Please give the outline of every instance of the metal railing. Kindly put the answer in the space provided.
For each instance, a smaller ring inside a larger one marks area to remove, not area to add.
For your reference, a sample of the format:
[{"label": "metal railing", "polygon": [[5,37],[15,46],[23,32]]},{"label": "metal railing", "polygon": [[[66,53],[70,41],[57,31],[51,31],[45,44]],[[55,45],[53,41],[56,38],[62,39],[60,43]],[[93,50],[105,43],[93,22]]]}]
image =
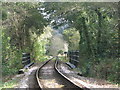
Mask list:
[{"label": "metal railing", "polygon": [[77,67],[79,62],[79,51],[75,50],[77,51],[70,51],[68,52],[69,62],[73,64]]},{"label": "metal railing", "polygon": [[22,53],[22,63],[24,66],[30,64],[31,60],[30,59],[30,53]]}]

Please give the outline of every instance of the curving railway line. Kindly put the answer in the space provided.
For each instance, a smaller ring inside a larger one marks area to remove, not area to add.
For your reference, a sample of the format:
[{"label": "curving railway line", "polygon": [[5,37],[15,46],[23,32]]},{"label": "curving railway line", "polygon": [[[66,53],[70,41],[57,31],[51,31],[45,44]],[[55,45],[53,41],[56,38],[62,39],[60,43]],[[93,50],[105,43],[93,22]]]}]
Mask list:
[{"label": "curving railway line", "polygon": [[56,88],[64,90],[74,90],[72,89],[77,90],[89,90],[86,88],[81,88],[81,86],[79,86],[76,84],[71,80],[63,74],[61,73],[57,67],[58,67],[59,63],[57,59],[57,57],[56,59],[55,57],[47,61],[41,66],[40,66],[36,72],[36,76],[38,84],[41,90],[45,90],[53,88]]}]

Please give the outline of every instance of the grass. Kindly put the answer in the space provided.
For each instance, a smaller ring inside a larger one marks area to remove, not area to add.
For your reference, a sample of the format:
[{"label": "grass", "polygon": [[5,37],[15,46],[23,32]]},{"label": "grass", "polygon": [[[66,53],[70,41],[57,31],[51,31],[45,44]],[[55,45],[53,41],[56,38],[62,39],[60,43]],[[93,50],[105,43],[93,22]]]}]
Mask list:
[{"label": "grass", "polygon": [[0,85],[0,90],[6,90],[8,88],[13,88],[18,85],[19,82],[22,77],[20,76],[21,77],[17,77],[13,76],[15,77],[5,82],[2,82],[1,80]]},{"label": "grass", "polygon": [[64,62],[68,62],[70,60],[64,56],[59,56],[59,59]]},{"label": "grass", "polygon": [[0,90],[6,90],[6,88],[14,88],[17,84],[17,80],[9,80],[8,82],[2,83],[0,85]]}]

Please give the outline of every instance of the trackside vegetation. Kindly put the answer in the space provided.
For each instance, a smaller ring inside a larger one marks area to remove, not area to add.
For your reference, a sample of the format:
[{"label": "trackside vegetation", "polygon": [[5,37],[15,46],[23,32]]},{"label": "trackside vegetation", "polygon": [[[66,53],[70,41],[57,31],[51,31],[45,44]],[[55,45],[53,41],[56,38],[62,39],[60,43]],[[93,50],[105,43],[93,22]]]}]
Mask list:
[{"label": "trackside vegetation", "polygon": [[[97,2],[92,3],[82,2],[45,2],[8,2],[3,2],[1,7],[2,13],[2,18],[0,18],[0,22],[2,22],[2,26],[0,28],[2,31],[2,71],[3,81],[2,86],[9,88],[13,87],[17,80],[8,81],[10,78],[18,73],[19,69],[23,68],[22,61],[22,53],[26,53],[30,52],[32,62],[41,62],[47,60],[52,53],[49,53],[49,49],[52,51],[51,45],[53,32],[56,33],[55,30],[59,30],[63,37],[62,39],[64,39],[68,46],[68,51],[77,50],[79,51],[79,60],[78,69],[84,76],[88,77],[92,77],[106,80],[116,84],[120,84],[120,49],[120,11],[120,2],[108,2],[110,3],[101,2],[97,3]],[[58,54],[64,54],[63,50],[58,50]],[[67,59],[61,55],[61,59],[68,61],[68,57]],[[60,30],[60,27],[64,27],[64,29]],[[59,42],[54,42],[57,43]]]}]

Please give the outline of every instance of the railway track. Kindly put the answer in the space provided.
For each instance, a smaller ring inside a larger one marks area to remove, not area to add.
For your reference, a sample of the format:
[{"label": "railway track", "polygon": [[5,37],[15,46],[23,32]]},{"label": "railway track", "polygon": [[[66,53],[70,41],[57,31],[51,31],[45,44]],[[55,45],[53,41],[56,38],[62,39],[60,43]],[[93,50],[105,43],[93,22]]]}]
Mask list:
[{"label": "railway track", "polygon": [[76,84],[63,74],[61,73],[57,67],[59,64],[57,58],[55,61],[55,58],[53,58],[47,61],[40,67],[39,68],[36,72],[36,76],[38,84],[41,89],[42,90],[44,90],[52,88],[59,88],[65,90],[74,90],[72,89],[77,90],[85,90],[83,89],[88,90],[87,88],[82,89],[84,88],[82,88]]}]

